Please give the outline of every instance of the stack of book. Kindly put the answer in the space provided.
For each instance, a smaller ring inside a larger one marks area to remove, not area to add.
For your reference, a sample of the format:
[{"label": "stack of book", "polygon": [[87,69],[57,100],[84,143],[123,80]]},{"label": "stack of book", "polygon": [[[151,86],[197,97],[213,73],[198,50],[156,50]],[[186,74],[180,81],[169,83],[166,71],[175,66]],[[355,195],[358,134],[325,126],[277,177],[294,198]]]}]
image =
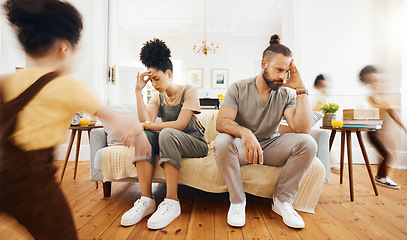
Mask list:
[{"label": "stack of book", "polygon": [[361,128],[376,129],[380,129],[382,128],[383,120],[377,119],[378,120],[372,119],[367,119],[365,120],[343,120],[343,128]]},{"label": "stack of book", "polygon": [[379,118],[379,109],[344,109],[343,112],[343,128],[355,128],[376,129],[381,129],[382,127],[383,122],[384,121]]}]

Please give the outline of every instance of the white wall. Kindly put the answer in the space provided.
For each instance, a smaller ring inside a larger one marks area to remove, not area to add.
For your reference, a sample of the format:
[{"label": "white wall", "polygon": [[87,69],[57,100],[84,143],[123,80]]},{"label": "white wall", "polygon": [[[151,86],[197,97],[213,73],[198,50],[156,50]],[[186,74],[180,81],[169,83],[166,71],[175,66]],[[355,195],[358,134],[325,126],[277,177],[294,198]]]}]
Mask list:
[{"label": "white wall", "polygon": [[[406,124],[407,116],[407,27],[402,27],[398,29],[401,34],[402,50],[401,79],[401,107],[402,111],[401,114],[402,118]],[[401,135],[401,149],[399,156],[400,162],[400,166],[407,168],[407,134],[403,133]],[[402,1],[401,9],[403,10],[403,14],[400,23],[401,26],[407,26],[407,1]]]},{"label": "white wall", "polygon": [[311,88],[315,77],[320,73],[326,73],[330,76],[331,87],[336,92],[354,93],[358,94],[362,91],[360,86],[357,83],[357,76],[360,69],[367,64],[372,64],[373,54],[373,50],[372,37],[374,34],[372,23],[374,19],[373,2],[368,0],[354,1],[332,1],[308,0],[302,6],[302,28],[303,50],[303,65],[302,76],[309,88]]},{"label": "white wall", "polygon": [[[172,61],[181,61],[181,76],[174,80],[180,83],[185,83],[185,79],[187,68],[203,68],[203,87],[198,89],[199,93],[199,97],[216,97],[220,93],[225,94],[227,89],[212,89],[212,69],[218,69],[220,68],[229,70],[228,85],[235,81],[255,76],[260,72],[260,63],[263,50],[267,47],[269,36],[246,37],[238,36],[234,36],[230,33],[208,33],[209,39],[214,39],[215,42],[219,44],[219,50],[214,54],[210,54],[206,56],[193,53],[192,49],[194,41],[198,43],[202,38],[202,33],[190,32],[185,32],[178,36],[155,36],[166,42],[167,46],[171,49]],[[153,36],[137,37],[129,35],[124,28],[121,33],[120,44],[118,51],[120,54],[119,61],[120,65],[124,66],[135,65],[139,64],[139,56],[140,50],[144,43],[154,37]],[[177,71],[177,66],[174,66],[174,71]]]},{"label": "white wall", "polygon": [[[366,97],[369,92],[358,82],[358,76],[360,69],[369,64],[375,65],[384,71],[386,80],[385,84],[388,88],[389,96],[396,104],[401,105],[401,98],[406,96],[401,94],[402,80],[402,44],[401,31],[405,31],[405,27],[402,23],[402,0],[396,0],[385,1],[381,0],[362,0],[356,1],[346,0],[342,1],[328,0],[308,0],[301,3],[302,45],[302,76],[308,87],[312,88],[313,81],[318,74],[322,73],[326,75],[330,88],[330,99],[341,106],[341,109],[351,108],[366,105]],[[406,140],[403,132],[400,140],[400,129],[394,124],[390,124],[389,131],[393,133],[393,145],[395,159],[399,154],[400,160],[395,162],[397,167],[407,167]],[[377,154],[365,136],[368,154],[372,162],[377,162]],[[354,152],[354,157],[357,162],[363,162],[357,142],[355,137],[353,142]],[[333,150],[339,160],[340,137],[337,137]],[[406,105],[402,105],[401,112],[406,124]],[[407,12],[404,9],[404,17]]]},{"label": "white wall", "polygon": [[[253,77],[259,74],[261,70],[261,61],[263,52],[268,46],[270,36],[233,36],[233,48],[232,67],[231,69],[232,73],[230,82],[232,82]],[[281,33],[275,32],[279,34]]]},{"label": "white wall", "polygon": [[69,0],[69,2],[75,6],[82,15],[84,27],[82,32],[80,41],[78,45],[78,49],[76,65],[76,70],[72,75],[84,83],[103,99],[106,92],[107,68],[107,53],[106,49],[107,45],[107,17],[107,8],[104,7],[105,3],[95,0],[90,1],[74,0]]},{"label": "white wall", "polygon": [[118,52],[119,60],[117,64],[121,66],[133,66],[138,63],[139,58],[139,54],[136,50],[138,46],[137,47],[139,41],[136,41],[133,36],[131,36],[129,32],[125,29],[124,29],[122,25],[119,25],[119,32],[118,45],[119,45],[117,50]]},{"label": "white wall", "polygon": [[[1,33],[0,50],[0,74],[10,73],[15,71],[16,67],[25,67],[25,54],[20,46],[18,41],[13,30],[10,26],[4,14],[2,12],[0,19],[0,29]],[[4,1],[0,1],[1,5]]]},{"label": "white wall", "polygon": [[[312,89],[312,84],[317,74],[324,73],[329,79],[332,99],[344,108],[352,108],[365,102],[368,91],[358,83],[358,74],[361,68],[369,63],[382,67],[386,74],[392,97],[402,108],[401,114],[406,124],[407,116],[407,42],[407,1],[397,0],[361,0],[357,1],[345,0],[341,1],[331,0],[291,0],[289,4],[296,6],[296,14],[284,18],[282,29],[282,42],[294,49],[301,48],[293,54],[300,57],[301,74],[308,88]],[[258,74],[261,55],[269,40],[269,36],[248,37],[234,36],[230,33],[220,33],[208,32],[208,39],[214,39],[220,46],[218,53],[205,57],[192,53],[192,44],[202,39],[202,33],[183,33],[179,36],[158,36],[135,37],[128,34],[125,29],[119,29],[119,65],[130,65],[138,63],[140,48],[144,42],[155,37],[164,39],[172,51],[172,60],[182,60],[181,78],[185,76],[186,68],[204,68],[204,81],[203,88],[199,89],[200,97],[215,97],[220,93],[225,93],[227,89],[211,89],[211,69],[216,68],[229,68],[229,83]],[[75,75],[82,79],[104,98],[106,74],[106,43],[103,37],[106,33],[103,26],[107,13],[99,1],[89,1],[71,0],[84,15],[85,27],[81,45],[85,46],[84,52],[81,56],[79,64],[81,68]],[[0,21],[0,74],[13,71],[17,65],[25,68],[25,57],[4,17]],[[400,137],[400,164],[407,167],[407,136],[401,132]],[[82,156],[86,155],[87,140],[84,136]],[[374,150],[368,145],[369,156],[374,156]],[[338,151],[339,145],[337,140],[333,150]],[[354,154],[359,160],[358,152],[355,148]],[[301,21],[292,21],[297,15]],[[300,43],[294,39],[301,39]],[[299,24],[294,27],[290,24]],[[287,33],[289,27],[291,32]]]},{"label": "white wall", "polygon": [[[106,49],[107,43],[107,17],[107,8],[103,5],[107,3],[100,2],[96,0],[89,1],[73,0],[68,1],[75,6],[82,15],[84,27],[82,32],[80,41],[78,45],[78,50],[76,58],[76,70],[71,74],[80,81],[84,82],[95,94],[99,96],[103,103],[105,102],[107,71],[107,53]],[[85,131],[83,132],[81,140],[81,149],[79,159],[88,161],[90,158],[90,150],[88,137]],[[65,156],[69,141],[69,131],[67,131],[67,135],[66,142],[57,147],[55,153],[56,159],[63,160]],[[75,157],[76,142],[77,138],[75,136],[75,141],[72,148],[69,160],[73,161]]]}]

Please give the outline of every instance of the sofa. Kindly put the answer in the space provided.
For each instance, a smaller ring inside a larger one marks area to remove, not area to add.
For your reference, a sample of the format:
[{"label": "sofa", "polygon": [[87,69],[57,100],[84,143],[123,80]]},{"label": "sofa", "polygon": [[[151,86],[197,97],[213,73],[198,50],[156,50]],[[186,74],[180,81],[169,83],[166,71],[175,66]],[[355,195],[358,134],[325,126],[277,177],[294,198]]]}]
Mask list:
[{"label": "sofa", "polygon": [[[90,169],[90,179],[93,181],[99,181],[103,182],[103,191],[105,197],[109,197],[112,185],[112,182],[137,182],[137,172],[133,163],[134,153],[131,148],[127,148],[121,145],[108,146],[107,134],[104,128],[91,130],[90,147],[91,154]],[[227,187],[217,168],[214,156],[213,147],[213,141],[218,133],[216,130],[216,124],[217,110],[204,110],[198,117],[206,130],[205,137],[209,145],[209,152],[207,156],[202,158],[182,158],[179,180],[179,184],[184,184],[205,191],[215,193],[227,192]],[[329,136],[329,132],[321,129],[312,129],[310,134],[316,141],[318,145],[317,155],[308,171],[301,181],[299,191],[293,203],[293,207],[297,210],[305,212],[313,213],[323,188],[324,182],[329,181],[326,178],[329,167],[329,153],[328,148]],[[266,198],[271,198],[276,188],[277,183],[283,167],[266,166],[260,165],[245,165],[241,167],[244,188],[246,192],[258,196]],[[165,177],[163,169],[157,165],[153,175],[153,182],[159,183],[165,181]]]}]

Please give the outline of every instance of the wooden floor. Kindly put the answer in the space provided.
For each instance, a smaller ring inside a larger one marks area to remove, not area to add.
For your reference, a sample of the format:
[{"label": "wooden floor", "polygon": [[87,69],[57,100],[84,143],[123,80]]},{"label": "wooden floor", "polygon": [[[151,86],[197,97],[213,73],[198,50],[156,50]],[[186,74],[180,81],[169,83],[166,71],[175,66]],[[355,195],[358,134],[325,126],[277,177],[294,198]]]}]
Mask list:
[{"label": "wooden floor", "polygon": [[[355,201],[351,202],[349,198],[349,190],[347,180],[340,186],[338,174],[331,174],[331,184],[325,184],[323,192],[314,214],[300,212],[307,226],[301,230],[296,230],[286,227],[283,223],[281,217],[270,210],[270,200],[249,195],[247,199],[246,218],[246,225],[242,228],[234,228],[227,225],[226,218],[229,205],[227,193],[221,194],[214,194],[208,193],[184,186],[180,186],[179,195],[183,214],[167,227],[161,230],[153,231],[146,228],[147,217],[138,224],[131,227],[121,227],[120,220],[123,213],[130,208],[134,201],[141,196],[138,184],[122,183],[112,183],[112,197],[103,199],[102,188],[95,189],[95,183],[89,181],[89,162],[80,162],[78,169],[78,178],[73,180],[73,165],[70,161],[62,186],[73,212],[80,239],[192,239],[196,240],[201,239],[347,239],[407,239],[407,170],[393,170],[393,179],[401,186],[401,190],[393,190],[378,186],[379,196],[375,196],[364,165],[354,166],[355,192]],[[0,239],[33,239],[26,230],[13,219],[0,213]],[[154,194],[158,203],[162,201],[165,195],[165,185],[157,183],[154,187]],[[63,161],[56,161],[56,165],[61,166]]]}]

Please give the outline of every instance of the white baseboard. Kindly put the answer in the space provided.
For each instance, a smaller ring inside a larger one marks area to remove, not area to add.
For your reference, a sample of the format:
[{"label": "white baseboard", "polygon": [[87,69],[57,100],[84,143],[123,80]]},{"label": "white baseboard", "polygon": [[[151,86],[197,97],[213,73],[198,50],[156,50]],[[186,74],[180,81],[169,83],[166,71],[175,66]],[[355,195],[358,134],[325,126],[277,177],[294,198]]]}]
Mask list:
[{"label": "white baseboard", "polygon": [[[407,151],[398,151],[400,152],[396,153],[398,156],[398,161],[393,163],[391,167],[398,169],[407,169]],[[362,153],[359,147],[353,147],[352,150],[352,160],[354,164],[365,164]],[[370,147],[366,147],[367,154],[369,159],[370,164],[378,164],[379,162],[379,156],[377,152],[374,148]],[[331,150],[333,154],[330,154],[335,157],[337,162],[339,162],[340,158],[340,147],[337,147],[333,146]],[[346,164],[347,162],[347,147],[345,150],[345,156],[344,160]]]},{"label": "white baseboard", "polygon": [[[90,146],[88,145],[81,144],[80,149],[78,161],[90,161]],[[63,144],[58,146],[57,146],[54,153],[55,155],[55,159],[60,160],[64,160],[66,155],[67,147],[68,149],[68,144]],[[76,143],[74,143],[71,150],[71,151],[68,162],[69,161],[75,161],[76,147]]]},{"label": "white baseboard", "polygon": [[407,151],[399,151],[398,155],[399,157],[399,162],[398,166],[395,166],[395,168],[400,169],[407,169]]}]

